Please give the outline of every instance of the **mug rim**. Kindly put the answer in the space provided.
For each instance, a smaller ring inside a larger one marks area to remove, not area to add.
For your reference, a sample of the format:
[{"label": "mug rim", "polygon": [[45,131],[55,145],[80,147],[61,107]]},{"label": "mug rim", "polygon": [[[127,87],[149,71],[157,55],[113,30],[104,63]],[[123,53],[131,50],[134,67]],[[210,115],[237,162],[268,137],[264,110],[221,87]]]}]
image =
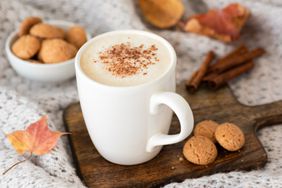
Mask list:
[{"label": "mug rim", "polygon": [[[145,87],[146,86],[151,85],[159,81],[169,73],[176,65],[177,58],[176,57],[176,53],[174,49],[170,43],[167,40],[160,36],[151,32],[140,30],[128,29],[130,30],[118,30],[112,31],[97,35],[89,40],[80,48],[75,57],[75,68],[76,74],[80,74],[81,75],[90,82],[102,87],[116,89],[125,89]],[[88,46],[92,44],[94,41],[106,36],[111,37],[109,36],[123,34],[128,34],[126,33],[131,34],[143,35],[143,36],[152,38],[158,41],[168,50],[170,59],[170,64],[166,71],[163,73],[158,77],[154,79],[141,84],[134,85],[128,86],[116,86],[104,84],[97,81],[91,78],[82,70],[81,65],[81,61],[80,63],[81,56]]]}]

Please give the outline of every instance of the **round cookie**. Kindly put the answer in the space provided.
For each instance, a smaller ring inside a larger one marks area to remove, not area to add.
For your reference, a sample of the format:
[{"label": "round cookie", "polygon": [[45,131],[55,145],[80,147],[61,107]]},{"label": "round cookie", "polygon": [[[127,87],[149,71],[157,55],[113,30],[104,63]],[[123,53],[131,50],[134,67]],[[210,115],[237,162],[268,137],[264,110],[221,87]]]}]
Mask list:
[{"label": "round cookie", "polygon": [[215,133],[215,137],[219,144],[224,148],[229,151],[236,151],[242,148],[245,143],[245,138],[244,134],[240,128],[234,124],[230,123],[224,123],[220,125],[219,125],[216,130]]},{"label": "round cookie", "polygon": [[75,46],[72,45],[61,39],[47,39],[42,42],[42,46],[39,52],[39,54],[38,56],[41,61],[45,63],[57,63],[68,60],[72,58],[76,55],[77,50]]},{"label": "round cookie", "polygon": [[199,122],[195,127],[194,131],[194,135],[197,136],[204,136],[208,138],[213,142],[216,143],[216,140],[214,135],[215,131],[219,124],[217,122],[210,120],[206,120]]},{"label": "round cookie", "polygon": [[29,35],[25,35],[23,36],[22,36],[13,43],[12,48],[13,53],[18,57],[22,59],[29,59],[35,55],[39,50],[41,45],[40,46],[40,41],[36,37]]},{"label": "round cookie", "polygon": [[20,36],[21,36],[25,35],[29,33],[30,29],[32,26],[41,22],[42,22],[41,18],[37,17],[35,17],[31,16],[33,17],[28,17],[24,19],[21,23],[19,27],[18,34]]},{"label": "round cookie", "polygon": [[207,165],[215,161],[215,160],[217,156],[217,150],[215,144],[209,139],[203,136],[193,136],[186,142],[183,148],[183,153],[186,159],[191,162],[198,165]]},{"label": "round cookie", "polygon": [[79,26],[74,26],[70,28],[69,28],[66,34],[66,40],[70,43],[74,45],[78,48],[80,48],[87,40],[86,33],[84,29],[85,28],[83,28]]},{"label": "round cookie", "polygon": [[37,37],[45,39],[61,38],[63,39],[65,35],[65,34],[64,30],[60,28],[49,24],[44,23],[40,23],[35,25],[30,29],[30,34]]}]

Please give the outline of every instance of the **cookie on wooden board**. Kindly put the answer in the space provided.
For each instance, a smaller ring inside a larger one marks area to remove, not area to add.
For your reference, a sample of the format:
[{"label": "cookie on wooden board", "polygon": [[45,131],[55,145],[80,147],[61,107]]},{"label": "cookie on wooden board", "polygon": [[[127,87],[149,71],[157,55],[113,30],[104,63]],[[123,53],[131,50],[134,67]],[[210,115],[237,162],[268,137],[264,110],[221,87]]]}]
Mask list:
[{"label": "cookie on wooden board", "polygon": [[240,149],[244,146],[245,142],[245,138],[244,134],[240,128],[234,124],[230,123],[224,123],[220,125],[219,125],[216,130],[215,133],[215,137],[219,144],[224,148],[229,151],[236,151]]},{"label": "cookie on wooden board", "polygon": [[217,150],[215,144],[209,139],[203,136],[193,136],[186,142],[183,148],[183,153],[186,159],[191,162],[198,165],[207,165],[215,161],[215,160],[217,156]]},{"label": "cookie on wooden board", "polygon": [[49,64],[62,62],[68,60],[72,58],[76,55],[77,49],[74,45],[70,44],[65,41],[61,39],[47,39],[42,42],[42,46],[39,52],[39,54],[38,56],[41,61],[45,63],[51,63]]},{"label": "cookie on wooden board", "polygon": [[41,45],[40,42],[40,40],[33,36],[29,35],[25,35],[23,36],[22,36],[13,43],[12,48],[12,52],[18,57],[22,59],[29,59],[35,55],[39,50]]},{"label": "cookie on wooden board", "polygon": [[65,31],[62,29],[53,25],[48,24],[44,23],[40,23],[35,25],[30,29],[30,34],[37,37],[44,39],[48,39],[59,38],[63,39],[65,36]]},{"label": "cookie on wooden board", "polygon": [[42,22],[41,18],[32,16],[30,17],[25,18],[21,23],[20,23],[18,31],[18,35],[21,36],[29,34],[30,28],[34,25],[39,23]]},{"label": "cookie on wooden board", "polygon": [[197,136],[204,136],[208,138],[213,142],[216,143],[216,140],[214,135],[215,131],[219,124],[217,122],[210,120],[206,120],[199,122],[195,127],[194,131],[194,135]]},{"label": "cookie on wooden board", "polygon": [[87,40],[86,32],[85,31],[83,27],[79,26],[73,26],[67,30],[66,35],[66,40],[70,43],[74,45],[78,48],[80,48]]}]

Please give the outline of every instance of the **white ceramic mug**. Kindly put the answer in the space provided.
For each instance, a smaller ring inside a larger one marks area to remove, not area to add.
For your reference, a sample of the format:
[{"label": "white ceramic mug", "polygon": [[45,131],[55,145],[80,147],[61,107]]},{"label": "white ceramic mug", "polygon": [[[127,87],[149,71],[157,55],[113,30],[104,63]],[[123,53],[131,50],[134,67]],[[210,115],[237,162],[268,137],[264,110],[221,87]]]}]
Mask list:
[{"label": "white ceramic mug", "polygon": [[[173,144],[184,140],[192,131],[194,122],[192,112],[186,100],[175,92],[176,85],[175,80],[176,54],[172,46],[166,40],[161,37],[149,32],[132,30],[124,30],[122,31],[115,31],[106,33],[95,37],[82,46],[76,56],[75,61],[75,66],[79,96],[84,119],[91,139],[99,153],[106,159],[111,162],[124,165],[131,165],[145,162],[155,157],[160,151],[163,145]],[[105,85],[91,79],[82,70],[80,64],[80,57],[88,46],[98,40],[102,40],[106,37],[118,37],[121,35],[130,35],[133,41],[135,36],[142,36],[146,40],[155,41],[164,46],[168,53],[171,62],[167,71],[162,74],[159,78],[140,85],[120,87]],[[173,135],[168,135],[169,130],[173,113],[172,109],[180,120],[180,133]]]}]

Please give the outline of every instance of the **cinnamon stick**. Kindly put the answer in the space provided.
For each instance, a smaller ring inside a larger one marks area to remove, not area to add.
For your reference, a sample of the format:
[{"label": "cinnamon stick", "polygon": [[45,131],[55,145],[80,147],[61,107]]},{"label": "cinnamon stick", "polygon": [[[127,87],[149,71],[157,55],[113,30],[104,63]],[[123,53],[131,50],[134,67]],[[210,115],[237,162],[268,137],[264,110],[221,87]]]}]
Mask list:
[{"label": "cinnamon stick", "polygon": [[206,56],[206,57],[204,61],[198,70],[193,73],[192,76],[189,81],[186,82],[186,87],[188,91],[192,93],[196,91],[208,69],[210,63],[211,63],[215,56],[215,53],[213,51],[209,51],[209,52]]},{"label": "cinnamon stick", "polygon": [[231,68],[242,64],[253,59],[262,55],[266,52],[265,51],[263,48],[257,48],[251,51],[235,57],[233,58],[227,59],[229,60],[225,62],[227,63],[222,63],[217,65],[217,66],[213,68],[215,72],[220,73],[224,72]]},{"label": "cinnamon stick", "polygon": [[232,59],[245,53],[248,52],[248,48],[244,45],[246,44],[242,44],[234,50],[227,54],[227,55],[220,59],[215,63],[210,66],[209,67],[208,72],[213,72],[216,68],[217,67],[223,64],[229,63],[227,62],[231,60],[229,59]]},{"label": "cinnamon stick", "polygon": [[253,68],[254,66],[254,62],[252,61],[250,61],[246,63],[238,66],[223,73],[219,74],[216,76],[211,77],[208,79],[206,79],[207,82],[209,87],[215,89],[225,84],[232,79],[242,74],[247,72]]},{"label": "cinnamon stick", "polygon": [[218,76],[218,74],[214,72],[213,72],[211,73],[210,73],[204,76],[202,80],[203,81],[205,82],[210,80],[217,76]]}]

